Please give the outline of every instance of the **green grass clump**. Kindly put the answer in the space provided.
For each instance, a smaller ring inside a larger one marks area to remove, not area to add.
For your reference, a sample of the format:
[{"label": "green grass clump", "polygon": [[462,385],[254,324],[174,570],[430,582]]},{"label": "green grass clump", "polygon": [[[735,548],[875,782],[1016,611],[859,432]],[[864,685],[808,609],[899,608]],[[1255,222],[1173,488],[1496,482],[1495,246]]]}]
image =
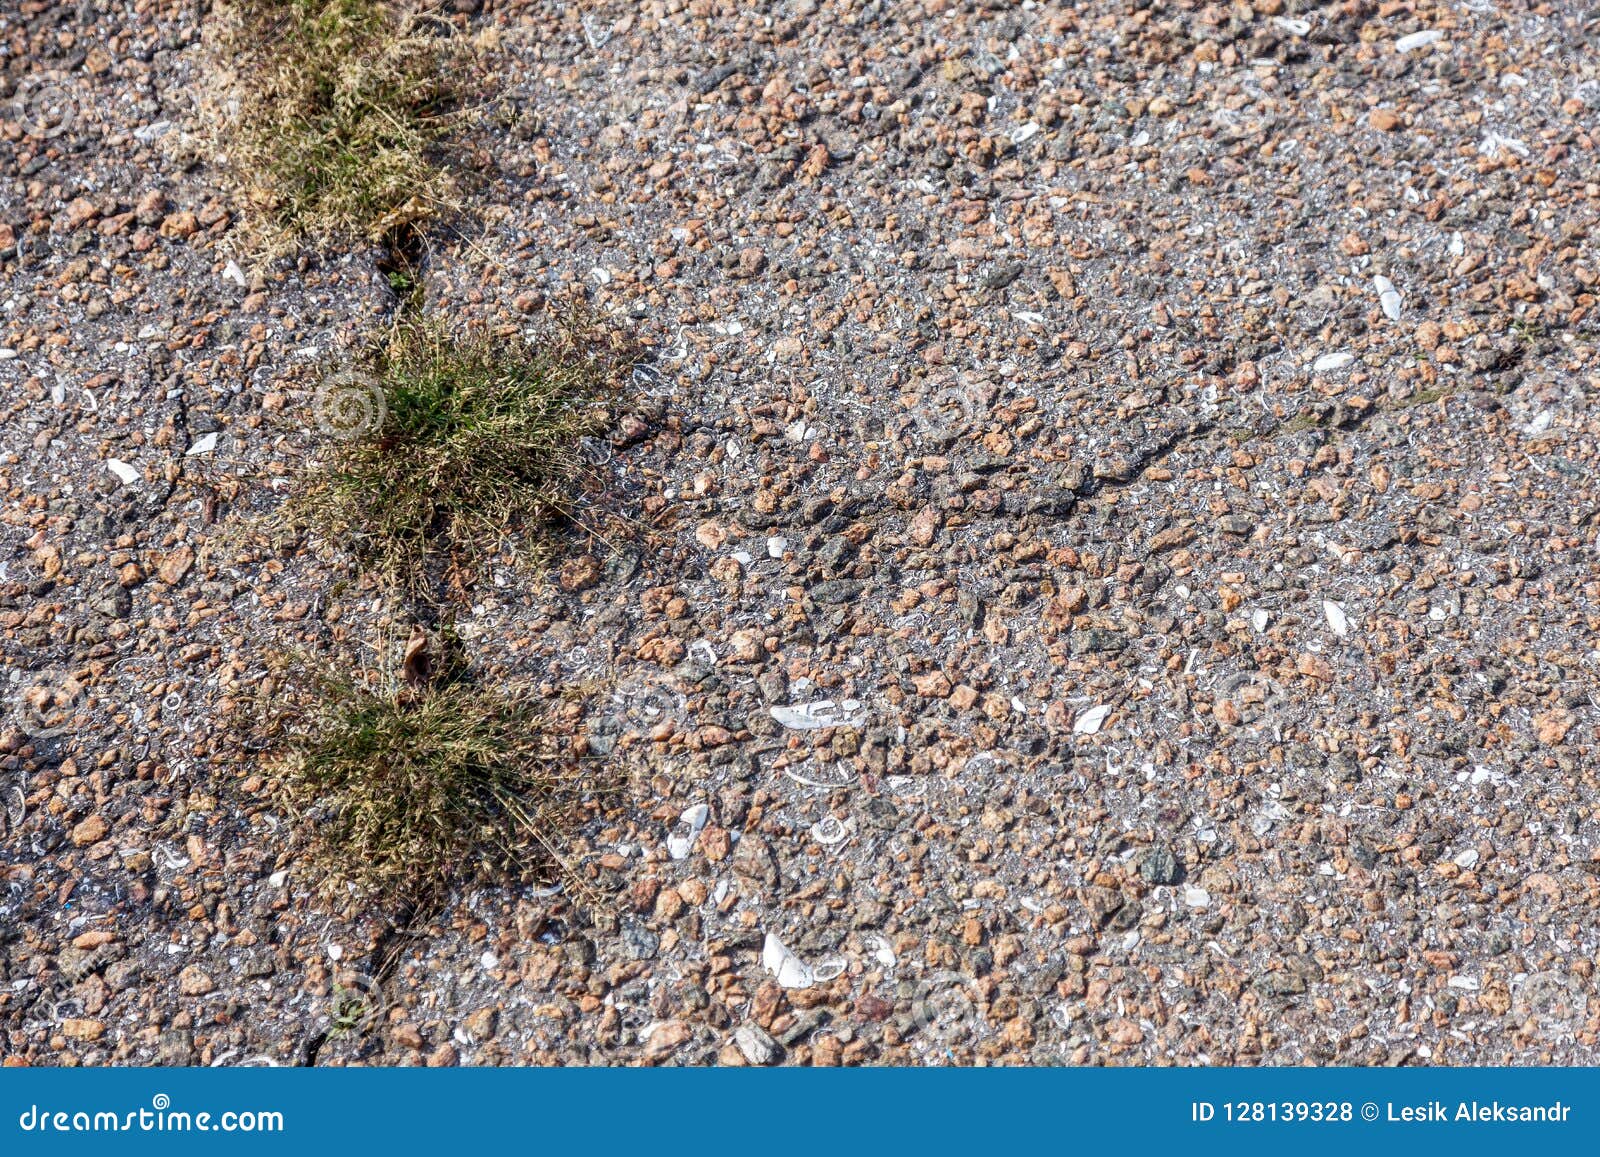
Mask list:
[{"label": "green grass clump", "polygon": [[406,594],[423,594],[438,577],[431,564],[444,556],[470,570],[473,555],[506,546],[525,560],[539,554],[534,530],[574,511],[580,437],[599,431],[627,358],[615,336],[574,321],[543,343],[482,333],[458,339],[433,322],[402,323],[371,357],[371,372],[330,379],[318,401],[318,425],[333,435],[325,461],[309,470],[286,509],[294,523],[353,550],[360,562]]},{"label": "green grass clump", "polygon": [[448,126],[466,46],[426,4],[374,0],[236,0],[223,11],[214,39],[232,108],[221,144],[238,176],[265,248],[277,250],[300,240],[356,236],[384,242],[435,213],[449,199],[450,179],[430,154]]},{"label": "green grass clump", "polygon": [[276,704],[269,713],[270,747],[280,752],[271,779],[277,802],[295,822],[307,845],[305,861],[325,895],[417,896],[461,874],[492,878],[569,874],[558,851],[562,837],[582,813],[587,784],[577,763],[559,757],[544,705],[517,691],[448,678],[428,687],[375,690],[342,677],[316,672],[295,677],[293,705]]}]

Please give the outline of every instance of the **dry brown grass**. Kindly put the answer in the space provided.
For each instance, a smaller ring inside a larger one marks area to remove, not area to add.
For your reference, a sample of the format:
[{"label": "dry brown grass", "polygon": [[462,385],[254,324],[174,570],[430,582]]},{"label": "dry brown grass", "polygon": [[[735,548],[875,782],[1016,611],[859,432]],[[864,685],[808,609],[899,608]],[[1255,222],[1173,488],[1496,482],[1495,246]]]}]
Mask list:
[{"label": "dry brown grass", "polygon": [[385,242],[451,203],[452,178],[433,156],[459,100],[471,48],[431,5],[413,0],[231,0],[218,8],[210,36],[225,108],[216,148],[226,155],[248,209],[252,240],[270,252],[305,241],[356,237]]},{"label": "dry brown grass", "polygon": [[271,798],[291,820],[304,851],[301,863],[326,898],[413,898],[455,879],[558,879],[582,887],[560,850],[589,803],[607,790],[602,765],[566,755],[551,723],[553,707],[522,688],[479,684],[459,665],[417,676],[409,663],[393,678],[369,671],[349,674],[304,664],[289,665],[266,684],[265,700],[246,713],[249,744],[268,753]]}]

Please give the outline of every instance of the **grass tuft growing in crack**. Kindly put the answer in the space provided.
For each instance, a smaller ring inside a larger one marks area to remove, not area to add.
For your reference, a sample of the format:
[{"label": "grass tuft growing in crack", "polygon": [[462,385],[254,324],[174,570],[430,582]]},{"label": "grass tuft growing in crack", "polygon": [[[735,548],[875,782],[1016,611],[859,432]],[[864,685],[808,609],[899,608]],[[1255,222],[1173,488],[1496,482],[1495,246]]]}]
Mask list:
[{"label": "grass tuft growing in crack", "polygon": [[468,46],[429,5],[401,0],[235,0],[221,8],[212,41],[226,95],[225,135],[221,142],[255,217],[257,237],[269,252],[306,239],[353,237],[384,241],[434,215],[450,199],[451,177],[430,155],[448,126]]},{"label": "grass tuft growing in crack", "polygon": [[599,431],[630,355],[614,334],[574,318],[541,343],[483,333],[457,338],[433,321],[402,322],[371,358],[370,371],[342,383],[353,407],[332,396],[318,405],[326,414],[353,413],[358,419],[330,447],[326,460],[309,470],[284,511],[294,524],[351,549],[361,563],[406,595],[425,595],[435,577],[433,564],[445,555],[469,570],[473,554],[508,546],[524,560],[540,553],[534,531],[554,518],[573,514],[581,437]]},{"label": "grass tuft growing in crack", "polygon": [[487,879],[558,877],[577,883],[558,849],[599,790],[598,769],[562,755],[551,706],[518,689],[476,684],[461,670],[444,671],[424,681],[401,679],[379,686],[321,669],[286,671],[287,694],[256,713],[249,724],[255,742],[275,754],[270,781],[275,802],[290,816],[307,845],[305,861],[324,896],[417,896],[463,875]]}]

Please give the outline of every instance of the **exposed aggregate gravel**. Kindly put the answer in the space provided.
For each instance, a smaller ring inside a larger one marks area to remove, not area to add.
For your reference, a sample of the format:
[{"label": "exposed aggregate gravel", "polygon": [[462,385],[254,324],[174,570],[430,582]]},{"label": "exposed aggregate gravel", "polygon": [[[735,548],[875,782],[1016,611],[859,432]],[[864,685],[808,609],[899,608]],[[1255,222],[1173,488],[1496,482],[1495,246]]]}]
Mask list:
[{"label": "exposed aggregate gravel", "polygon": [[[26,1064],[1592,1064],[1600,1031],[1600,761],[1597,757],[1596,225],[1600,15],[1577,3],[958,4],[457,3],[456,27],[485,41],[486,104],[458,133],[463,209],[433,231],[424,269],[427,308],[466,325],[526,326],[576,292],[652,348],[610,441],[589,447],[621,531],[567,536],[546,575],[495,565],[459,593],[461,633],[486,675],[578,689],[567,723],[626,780],[571,848],[596,896],[457,882],[434,910],[330,912],[296,871],[292,835],[258,798],[261,771],[218,724],[280,649],[370,658],[393,613],[333,544],[264,542],[248,530],[319,442],[310,410],[317,383],[396,308],[374,251],[330,248],[255,268],[240,251],[224,163],[201,132],[207,63],[194,4],[28,1],[0,16],[0,492],[0,643],[9,713],[0,740],[0,1055]],[[53,734],[20,697],[53,679],[71,724]]]}]

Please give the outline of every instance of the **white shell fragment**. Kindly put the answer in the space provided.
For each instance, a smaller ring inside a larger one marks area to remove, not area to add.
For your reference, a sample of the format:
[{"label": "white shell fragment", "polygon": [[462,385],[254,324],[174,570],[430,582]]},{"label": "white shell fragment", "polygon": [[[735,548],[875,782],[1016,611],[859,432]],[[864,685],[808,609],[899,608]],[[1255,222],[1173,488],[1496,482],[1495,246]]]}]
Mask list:
[{"label": "white shell fragment", "polygon": [[762,966],[774,976],[783,989],[806,989],[812,987],[817,978],[814,971],[789,950],[777,936],[770,932],[766,934],[762,954]]},{"label": "white shell fragment", "polygon": [[229,260],[223,272],[223,277],[234,282],[241,288],[247,287],[248,281],[243,271],[235,261]]},{"label": "white shell fragment", "polygon": [[1334,371],[1345,368],[1355,361],[1354,354],[1342,351],[1323,355],[1313,363],[1313,371],[1320,373]]},{"label": "white shell fragment", "polygon": [[795,730],[807,730],[857,725],[865,719],[867,712],[858,700],[846,699],[836,703],[831,700],[822,700],[806,704],[775,707],[768,709],[772,717],[783,726]]},{"label": "white shell fragment", "polygon": [[123,484],[130,486],[142,481],[142,474],[136,467],[117,459],[107,459],[106,464],[109,470],[119,478]]},{"label": "white shell fragment", "polygon": [[1090,708],[1079,715],[1074,723],[1073,730],[1075,734],[1094,734],[1098,732],[1112,709],[1110,705],[1101,704]]},{"label": "white shell fragment", "polygon": [[689,855],[695,841],[708,822],[710,812],[707,804],[696,804],[685,810],[680,817],[680,822],[688,827],[687,835],[669,835],[666,842],[669,854],[673,860],[683,860]]},{"label": "white shell fragment", "polygon": [[1252,613],[1251,621],[1254,630],[1259,634],[1265,632],[1270,621],[1270,614],[1267,610],[1258,609]]},{"label": "white shell fragment", "polygon": [[820,983],[831,980],[842,974],[848,966],[848,962],[841,957],[831,957],[819,962],[811,968],[813,982]]},{"label": "white shell fragment", "polygon": [[1390,279],[1378,274],[1374,279],[1374,288],[1379,293],[1381,307],[1386,317],[1392,321],[1399,321],[1401,317],[1402,301],[1401,297]]},{"label": "white shell fragment", "polygon": [[206,454],[212,452],[217,445],[218,435],[215,431],[202,436],[193,443],[186,452],[185,457]]},{"label": "white shell fragment", "polygon": [[1511,152],[1525,158],[1531,154],[1527,143],[1519,139],[1504,136],[1491,130],[1480,142],[1478,149],[1480,155],[1493,158],[1503,151]]},{"label": "white shell fragment", "polygon": [[1296,18],[1277,16],[1272,21],[1274,25],[1294,36],[1303,37],[1310,32],[1311,26],[1308,21]]},{"label": "white shell fragment", "polygon": [[854,779],[854,773],[840,761],[828,764],[815,764],[808,760],[799,764],[786,765],[783,769],[783,776],[805,786],[833,790],[850,786]]},{"label": "white shell fragment", "polygon": [[1444,33],[1439,30],[1425,30],[1401,36],[1395,43],[1396,52],[1403,54],[1435,43],[1444,38]]},{"label": "white shell fragment", "polygon": [[811,837],[825,846],[832,846],[843,842],[849,837],[854,827],[854,819],[842,821],[830,814],[825,816],[810,828]]},{"label": "white shell fragment", "polygon": [[1211,898],[1207,890],[1197,886],[1183,885],[1182,890],[1184,903],[1189,907],[1203,909],[1209,906]]},{"label": "white shell fragment", "polygon": [[1349,620],[1341,604],[1328,600],[1324,600],[1323,605],[1324,613],[1330,627],[1337,636],[1343,638],[1348,636],[1350,628]]}]

